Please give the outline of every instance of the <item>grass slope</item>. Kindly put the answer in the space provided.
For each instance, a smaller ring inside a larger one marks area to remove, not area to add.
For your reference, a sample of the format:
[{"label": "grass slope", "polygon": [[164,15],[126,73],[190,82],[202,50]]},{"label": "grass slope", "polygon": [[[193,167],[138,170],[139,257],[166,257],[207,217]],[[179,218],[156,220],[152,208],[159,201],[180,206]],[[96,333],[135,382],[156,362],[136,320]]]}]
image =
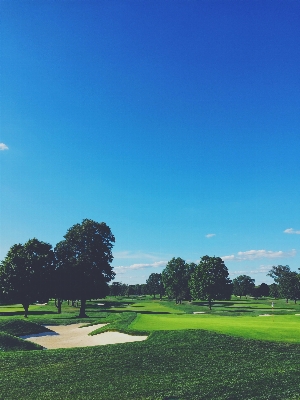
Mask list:
[{"label": "grass slope", "polygon": [[4,332],[0,332],[0,352],[2,351],[4,352],[9,351],[30,350],[41,350],[44,348],[43,347],[37,344],[21,339],[9,334]]},{"label": "grass slope", "polygon": [[193,330],[189,331],[168,331],[154,332],[147,341],[132,343],[75,349],[62,349],[53,351],[5,353],[0,356],[0,376],[1,394],[6,400],[18,398],[27,399],[75,399],[132,400],[136,399],[161,400],[171,399],[204,400],[235,400],[246,399],[277,400],[298,399],[300,391],[299,372],[300,345],[256,341],[233,337],[206,331]]},{"label": "grass slope", "polygon": [[22,336],[41,333],[46,332],[51,332],[51,330],[45,327],[33,322],[21,319],[9,319],[8,318],[0,320],[0,331],[5,332],[11,335],[18,336]]}]

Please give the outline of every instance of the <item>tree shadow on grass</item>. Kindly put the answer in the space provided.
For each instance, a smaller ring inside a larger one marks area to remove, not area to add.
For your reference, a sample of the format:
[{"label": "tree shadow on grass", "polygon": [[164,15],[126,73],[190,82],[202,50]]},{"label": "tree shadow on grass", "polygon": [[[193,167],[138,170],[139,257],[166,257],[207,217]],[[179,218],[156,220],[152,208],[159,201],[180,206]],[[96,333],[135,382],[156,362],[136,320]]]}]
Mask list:
[{"label": "tree shadow on grass", "polygon": [[[31,311],[29,307],[28,316],[44,315],[47,314],[57,314],[57,312],[53,311]],[[16,316],[20,315],[22,316],[24,315],[24,311],[17,311],[13,312],[0,312],[0,316]]]},{"label": "tree shadow on grass", "polygon": [[[216,306],[217,307],[222,307],[220,306],[226,307],[233,306],[234,304],[234,302],[213,302],[212,305],[212,307]],[[192,305],[207,307],[208,305],[209,304],[205,301],[201,301],[203,302],[192,302]]]},{"label": "tree shadow on grass", "polygon": [[233,313],[251,313],[254,311],[252,310],[246,309],[236,308],[238,309],[227,310],[223,310],[224,312]]}]

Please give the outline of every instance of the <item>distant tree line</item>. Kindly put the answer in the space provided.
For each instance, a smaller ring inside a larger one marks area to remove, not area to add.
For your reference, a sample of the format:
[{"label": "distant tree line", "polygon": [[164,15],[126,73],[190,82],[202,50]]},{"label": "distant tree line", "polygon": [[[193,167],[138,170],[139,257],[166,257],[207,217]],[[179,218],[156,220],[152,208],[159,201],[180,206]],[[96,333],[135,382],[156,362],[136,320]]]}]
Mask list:
[{"label": "distant tree line", "polygon": [[255,280],[246,275],[241,275],[230,281],[228,271],[222,259],[218,257],[209,257],[207,255],[201,258],[199,264],[192,263],[188,263],[181,258],[173,258],[167,263],[166,267],[161,274],[156,273],[152,273],[147,280],[144,293],[162,298],[163,295],[167,295],[170,299],[174,299],[176,303],[180,303],[184,300],[206,300],[210,309],[214,300],[229,300],[233,294],[238,297],[249,296],[256,298],[269,296],[275,298],[286,298],[287,303],[291,299],[296,302],[300,297],[300,274],[290,270],[289,266],[273,266],[267,275],[272,277],[276,281],[268,286],[265,282],[255,287]]},{"label": "distant tree line", "polygon": [[180,257],[170,259],[162,273],[151,273],[145,284],[125,284],[118,282],[108,283],[116,277],[111,264],[113,259],[112,250],[115,239],[110,229],[104,222],[100,223],[85,218],[81,224],[76,224],[69,229],[62,240],[53,249],[51,245],[35,238],[28,241],[24,244],[15,244],[9,250],[5,258],[0,264],[0,303],[22,303],[27,318],[29,305],[35,302],[47,302],[49,298],[54,298],[57,309],[60,314],[63,300],[75,301],[80,300],[80,308],[79,317],[85,317],[86,301],[90,299],[104,298],[108,295],[115,296],[137,296],[150,295],[154,298],[166,296],[170,299],[174,299],[177,304],[185,300],[202,300],[207,302],[210,309],[213,302],[219,300],[230,300],[232,294],[240,297],[249,295],[254,297],[269,296],[276,298],[285,298],[287,302],[291,299],[296,302],[300,297],[300,274],[290,270],[289,266],[273,266],[267,275],[274,279],[274,283],[270,285],[263,283],[259,286],[255,286],[255,280],[246,275],[241,275],[230,281],[228,270],[223,261],[220,257],[203,256],[198,263],[188,263]]}]

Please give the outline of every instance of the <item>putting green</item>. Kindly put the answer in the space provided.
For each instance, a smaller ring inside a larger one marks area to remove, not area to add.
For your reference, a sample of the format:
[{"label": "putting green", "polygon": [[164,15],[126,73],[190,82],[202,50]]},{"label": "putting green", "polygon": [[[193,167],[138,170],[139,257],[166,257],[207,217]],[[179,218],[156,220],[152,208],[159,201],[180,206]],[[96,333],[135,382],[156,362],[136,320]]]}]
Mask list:
[{"label": "putting green", "polygon": [[283,315],[250,317],[244,316],[233,317],[209,315],[202,314],[198,315],[158,315],[140,314],[131,324],[129,328],[133,330],[149,331],[162,330],[204,329],[222,333],[254,339],[287,342],[300,343],[300,316],[292,315]]}]

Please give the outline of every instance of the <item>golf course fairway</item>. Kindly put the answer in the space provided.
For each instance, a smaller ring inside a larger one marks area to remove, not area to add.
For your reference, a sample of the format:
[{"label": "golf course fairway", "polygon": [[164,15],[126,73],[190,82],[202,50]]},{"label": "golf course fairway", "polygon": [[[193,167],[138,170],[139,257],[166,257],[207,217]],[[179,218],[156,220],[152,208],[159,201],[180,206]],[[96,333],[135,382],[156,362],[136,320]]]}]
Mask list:
[{"label": "golf course fairway", "polygon": [[294,315],[257,316],[253,317],[242,316],[232,317],[199,314],[195,315],[188,314],[182,315],[161,315],[139,314],[129,327],[132,330],[154,331],[163,330],[203,329],[252,339],[278,341],[293,343],[300,343],[300,316]]}]

